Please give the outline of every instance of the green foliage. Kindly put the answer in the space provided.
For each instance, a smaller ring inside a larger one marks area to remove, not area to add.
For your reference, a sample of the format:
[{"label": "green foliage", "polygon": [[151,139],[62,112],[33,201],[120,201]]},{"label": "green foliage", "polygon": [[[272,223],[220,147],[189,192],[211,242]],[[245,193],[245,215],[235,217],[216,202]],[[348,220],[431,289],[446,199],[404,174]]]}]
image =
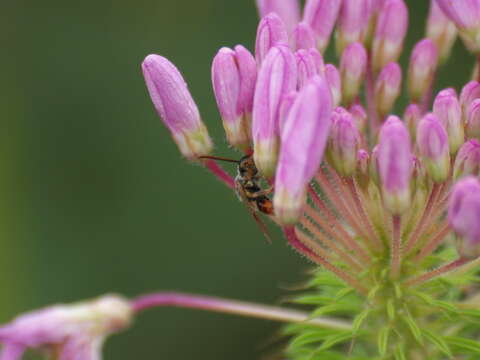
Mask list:
[{"label": "green foliage", "polygon": [[476,340],[480,335],[480,309],[465,301],[466,293],[459,284],[468,284],[470,279],[476,278],[475,270],[454,275],[455,282],[449,277],[432,281],[422,287],[412,288],[406,286],[401,282],[392,282],[386,277],[380,276],[365,298],[328,272],[323,270],[317,270],[309,284],[309,288],[292,301],[310,308],[312,318],[320,316],[334,317],[352,322],[352,330],[345,330],[322,328],[300,323],[286,327],[284,334],[293,337],[286,350],[288,359],[295,360],[337,359],[408,360],[414,357],[432,360],[461,359],[480,359],[480,345]]}]

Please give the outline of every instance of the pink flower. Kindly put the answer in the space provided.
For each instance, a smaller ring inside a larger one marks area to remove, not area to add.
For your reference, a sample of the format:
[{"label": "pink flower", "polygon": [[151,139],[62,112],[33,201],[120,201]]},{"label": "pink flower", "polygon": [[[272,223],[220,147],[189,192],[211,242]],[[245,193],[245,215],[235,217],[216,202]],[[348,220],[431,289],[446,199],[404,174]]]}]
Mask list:
[{"label": "pink flower", "polygon": [[476,176],[480,176],[480,143],[477,139],[473,139],[464,143],[460,149],[455,159],[454,170],[454,179],[458,179],[465,176],[471,175]]},{"label": "pink flower", "polygon": [[22,315],[0,328],[0,340],[4,345],[0,358],[4,360],[19,360],[26,349],[31,348],[37,349],[46,347],[58,355],[58,360],[101,360],[101,347],[105,338],[112,333],[117,332],[128,327],[132,318],[132,310],[128,301],[122,297],[111,295],[107,295],[95,300],[69,305],[57,305]]},{"label": "pink flower", "polygon": [[296,25],[300,20],[300,4],[299,0],[256,0],[256,1],[261,19],[271,13],[276,13],[283,21],[289,33],[291,33]]},{"label": "pink flower", "polygon": [[252,113],[254,92],[256,83],[257,72],[256,63],[254,58],[249,51],[239,44],[234,50],[227,48],[221,48],[213,60],[212,69],[212,79],[213,87],[217,103],[223,122],[228,141],[232,146],[236,146],[242,149],[248,148],[250,141],[250,118]]},{"label": "pink flower", "polygon": [[357,42],[354,42],[347,46],[343,52],[340,65],[340,69],[342,88],[342,92],[343,100],[346,105],[350,105],[360,93],[361,86],[365,78],[367,67],[367,54],[366,50],[362,44]]},{"label": "pink flower", "polygon": [[212,149],[212,143],[207,130],[201,119],[197,106],[191,96],[183,77],[174,65],[164,57],[157,55],[148,55],[142,64],[142,69],[149,93],[153,103],[159,115],[171,133],[181,152],[187,158],[194,159],[199,156],[208,155]]},{"label": "pink flower", "polygon": [[260,70],[256,87],[254,100],[252,124],[252,134],[254,145],[254,158],[256,165],[262,174],[267,177],[273,176],[276,166],[279,147],[279,138],[280,108],[283,98],[288,94],[296,89],[297,79],[297,73],[295,57],[287,46],[275,46],[269,52]]},{"label": "pink flower", "polygon": [[275,13],[271,13],[261,19],[258,27],[255,48],[255,54],[258,66],[262,63],[271,48],[277,45],[288,45],[288,35],[284,24],[280,17]]},{"label": "pink flower", "polygon": [[313,31],[309,25],[305,22],[300,22],[295,28],[292,35],[292,47],[294,50],[315,48],[316,44],[315,35]]},{"label": "pink flower", "polygon": [[378,113],[383,117],[389,113],[393,107],[401,91],[402,74],[401,67],[397,63],[391,62],[382,69],[375,83],[375,99]]},{"label": "pink flower", "polygon": [[331,34],[339,13],[341,2],[340,0],[307,0],[305,5],[304,16],[304,21],[310,25],[316,36],[317,46],[323,54],[329,43]]},{"label": "pink flower", "polygon": [[429,39],[423,39],[415,45],[410,58],[410,62],[408,72],[408,88],[411,99],[415,101],[420,101],[424,95],[432,85],[438,62],[438,54],[437,49],[433,41]]},{"label": "pink flower", "polygon": [[318,76],[314,76],[299,93],[290,111],[282,132],[282,143],[275,183],[274,207],[277,220],[284,224],[291,224],[296,222],[301,214],[305,200],[307,186],[320,166],[329,133],[331,120],[332,102],[330,90],[325,80]]}]

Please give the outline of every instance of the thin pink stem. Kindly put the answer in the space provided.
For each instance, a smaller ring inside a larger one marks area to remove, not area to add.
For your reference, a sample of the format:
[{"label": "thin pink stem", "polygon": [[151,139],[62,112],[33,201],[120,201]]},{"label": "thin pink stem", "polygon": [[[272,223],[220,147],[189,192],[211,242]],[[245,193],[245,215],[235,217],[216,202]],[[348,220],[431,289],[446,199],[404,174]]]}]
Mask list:
[{"label": "thin pink stem", "polygon": [[230,314],[287,322],[303,322],[316,326],[333,328],[338,329],[351,329],[351,324],[340,320],[325,318],[310,318],[309,314],[296,310],[270,306],[215,297],[203,296],[172,292],[161,292],[159,293],[141,296],[132,300],[131,305],[134,312],[137,313],[155,307],[171,307],[190,308]]},{"label": "thin pink stem", "polygon": [[362,260],[370,264],[371,259],[367,252],[357,244],[355,240],[348,234],[338,221],[330,210],[321,199],[311,186],[308,189],[310,195],[313,201],[320,211],[324,213],[327,218],[329,222],[329,227],[317,217],[315,220],[319,225],[323,225],[324,228],[329,229],[329,228],[335,233],[334,236],[346,249],[355,251]]},{"label": "thin pink stem", "polygon": [[346,178],[345,181],[350,190],[362,222],[367,231],[368,234],[374,246],[378,249],[382,249],[384,245],[377,235],[369,218],[366,212],[360,197],[358,193],[357,188],[355,182],[352,178]]},{"label": "thin pink stem", "polygon": [[397,279],[400,273],[401,261],[401,217],[395,214],[392,218],[392,223],[393,229],[392,233],[391,256],[391,279]]},{"label": "thin pink stem", "polygon": [[216,163],[216,161],[210,159],[208,160],[203,161],[204,166],[215,176],[221,181],[229,187],[233,189],[235,188],[235,183],[233,177],[226,172],[221,166]]},{"label": "thin pink stem", "polygon": [[436,200],[437,195],[439,190],[439,185],[435,183],[433,186],[423,213],[420,220],[412,234],[408,240],[405,247],[405,253],[409,253],[415,246],[418,240],[421,236],[423,232],[426,223],[430,215],[432,207]]},{"label": "thin pink stem", "polygon": [[337,210],[342,217],[346,220],[359,236],[366,238],[368,237],[353,215],[344,203],[346,196],[338,195],[335,189],[322,171],[319,171],[315,178],[315,179],[319,184],[326,194],[331,203],[335,205]]},{"label": "thin pink stem", "polygon": [[439,232],[430,239],[429,240],[422,248],[420,252],[415,258],[415,262],[419,262],[424,258],[433,252],[440,244],[443,240],[451,231],[450,225],[449,225],[448,221],[445,221]]},{"label": "thin pink stem", "polygon": [[368,292],[366,288],[358,282],[359,281],[348,274],[325,259],[319,256],[299,240],[295,232],[295,227],[284,227],[284,233],[290,245],[300,253],[307,257],[312,261],[324,267],[333,273],[345,282],[357,290],[361,294],[367,296]]},{"label": "thin pink stem", "polygon": [[428,272],[416,278],[411,279],[406,282],[406,286],[415,286],[420,284],[426,282],[443,275],[456,269],[469,262],[470,260],[463,258],[459,258],[459,259]]}]

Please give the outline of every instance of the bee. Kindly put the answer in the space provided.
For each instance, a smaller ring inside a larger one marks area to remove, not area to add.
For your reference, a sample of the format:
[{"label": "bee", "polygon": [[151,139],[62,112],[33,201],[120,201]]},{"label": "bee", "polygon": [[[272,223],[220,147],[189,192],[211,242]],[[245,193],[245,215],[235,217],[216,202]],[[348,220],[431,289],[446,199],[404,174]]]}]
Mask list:
[{"label": "bee", "polygon": [[245,203],[250,213],[261,229],[268,241],[271,242],[267,227],[260,217],[259,212],[269,216],[274,216],[274,210],[272,201],[269,197],[269,195],[273,190],[273,188],[263,189],[261,183],[263,179],[260,175],[256,166],[252,155],[245,155],[239,160],[213,156],[202,156],[199,158],[216,160],[237,163],[237,174],[234,181],[235,183],[235,191],[241,202]]}]

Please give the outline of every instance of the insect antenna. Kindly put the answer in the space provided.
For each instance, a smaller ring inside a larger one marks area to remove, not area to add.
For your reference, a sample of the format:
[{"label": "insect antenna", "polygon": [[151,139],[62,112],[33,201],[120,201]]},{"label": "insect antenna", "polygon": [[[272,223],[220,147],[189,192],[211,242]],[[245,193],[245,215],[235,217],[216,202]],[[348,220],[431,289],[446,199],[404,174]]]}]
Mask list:
[{"label": "insect antenna", "polygon": [[222,161],[229,162],[237,163],[237,164],[241,162],[238,160],[231,159],[222,157],[212,156],[200,156],[197,158],[202,159],[210,159]]}]

